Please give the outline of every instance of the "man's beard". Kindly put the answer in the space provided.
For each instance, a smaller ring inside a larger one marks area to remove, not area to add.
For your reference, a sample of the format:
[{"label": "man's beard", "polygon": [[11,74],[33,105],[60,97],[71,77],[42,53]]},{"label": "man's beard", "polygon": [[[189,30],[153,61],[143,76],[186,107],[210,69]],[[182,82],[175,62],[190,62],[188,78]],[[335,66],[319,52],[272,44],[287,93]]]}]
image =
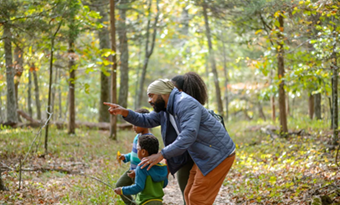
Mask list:
[{"label": "man's beard", "polygon": [[156,103],[150,103],[153,107],[155,112],[159,113],[161,111],[166,111],[165,104],[165,102],[160,95],[156,98],[158,99],[154,102]]}]

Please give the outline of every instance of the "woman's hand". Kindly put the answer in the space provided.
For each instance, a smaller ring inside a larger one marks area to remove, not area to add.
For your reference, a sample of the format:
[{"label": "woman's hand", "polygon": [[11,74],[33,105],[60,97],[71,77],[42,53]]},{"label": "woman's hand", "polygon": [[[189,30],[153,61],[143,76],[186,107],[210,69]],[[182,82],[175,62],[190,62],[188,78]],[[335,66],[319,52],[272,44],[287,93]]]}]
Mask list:
[{"label": "woman's hand", "polygon": [[160,151],[159,153],[151,155],[147,157],[144,157],[138,165],[141,166],[141,170],[142,169],[148,165],[150,166],[146,169],[149,170],[150,170],[150,168],[158,163],[163,160],[163,157]]},{"label": "woman's hand", "polygon": [[111,113],[109,114],[117,115],[119,114],[123,116],[123,117],[127,117],[127,116],[129,112],[128,110],[117,104],[115,104],[108,102],[104,102],[103,104],[108,106],[111,107],[107,110]]}]

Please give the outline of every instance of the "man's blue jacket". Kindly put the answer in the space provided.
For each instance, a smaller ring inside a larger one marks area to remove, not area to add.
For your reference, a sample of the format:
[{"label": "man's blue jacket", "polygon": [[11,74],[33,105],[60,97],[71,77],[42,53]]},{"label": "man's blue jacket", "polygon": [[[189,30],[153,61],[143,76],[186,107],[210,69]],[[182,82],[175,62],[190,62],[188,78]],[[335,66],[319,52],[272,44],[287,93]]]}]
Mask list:
[{"label": "man's blue jacket", "polygon": [[[125,120],[137,126],[151,128],[161,125],[162,138],[165,146],[161,151],[164,158],[167,159],[169,169],[172,175],[175,173],[189,160],[187,155],[188,153],[203,174],[206,175],[216,167],[235,150],[235,145],[225,129],[215,118],[211,116],[205,108],[195,99],[183,92],[179,92],[175,87],[170,94],[167,105],[166,111],[162,111],[158,113],[154,112],[143,114],[129,110],[129,113]],[[179,132],[178,136],[169,119],[169,114],[174,116]]]}]

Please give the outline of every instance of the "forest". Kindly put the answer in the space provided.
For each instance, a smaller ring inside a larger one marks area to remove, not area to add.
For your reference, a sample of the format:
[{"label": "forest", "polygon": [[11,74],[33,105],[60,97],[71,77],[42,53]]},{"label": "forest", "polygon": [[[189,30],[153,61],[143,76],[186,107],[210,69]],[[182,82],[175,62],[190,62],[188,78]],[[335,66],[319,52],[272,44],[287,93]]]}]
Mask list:
[{"label": "forest", "polygon": [[[340,204],[339,95],[340,1],[333,0],[138,0],[0,0],[0,204],[125,204],[113,190],[120,175],[127,170],[129,165],[117,161],[118,153],[130,153],[135,135],[131,125],[119,116],[110,115],[104,102],[113,102],[130,109],[145,108],[152,112],[152,106],[148,103],[147,86],[156,79],[168,79],[194,71],[203,79],[207,87],[208,99],[205,107],[222,116],[226,129],[236,145],[236,160],[224,181],[214,204]],[[169,184],[164,190],[163,204],[183,204],[181,193],[174,178],[169,176]],[[163,146],[160,126],[151,130]]]}]

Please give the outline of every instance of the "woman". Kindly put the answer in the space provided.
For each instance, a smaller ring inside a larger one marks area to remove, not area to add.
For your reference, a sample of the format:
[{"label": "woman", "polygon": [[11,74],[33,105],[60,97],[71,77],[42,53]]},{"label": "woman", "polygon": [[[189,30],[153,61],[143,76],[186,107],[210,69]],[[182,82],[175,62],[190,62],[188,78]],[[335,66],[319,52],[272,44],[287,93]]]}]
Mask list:
[{"label": "woman", "polygon": [[[178,75],[172,78],[171,80],[175,87],[180,91],[182,91],[186,93],[194,98],[203,105],[204,105],[207,100],[207,90],[206,85],[203,80],[197,73],[193,72],[189,72],[182,75]],[[187,162],[183,167],[178,170],[176,175],[179,186],[182,193],[184,204],[185,204],[184,196],[184,192],[190,173],[190,171],[193,165],[193,162],[190,156]]]}]

